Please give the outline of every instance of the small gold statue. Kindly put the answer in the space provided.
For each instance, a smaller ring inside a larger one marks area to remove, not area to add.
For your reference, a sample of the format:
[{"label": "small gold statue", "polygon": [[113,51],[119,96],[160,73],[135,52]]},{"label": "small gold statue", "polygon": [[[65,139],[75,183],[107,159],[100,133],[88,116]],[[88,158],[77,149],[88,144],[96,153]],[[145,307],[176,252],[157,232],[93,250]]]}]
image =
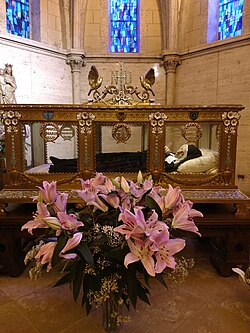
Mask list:
[{"label": "small gold statue", "polygon": [[155,82],[155,73],[153,68],[152,68],[145,74],[144,79],[141,75],[140,78],[141,86],[147,91],[151,91],[152,95],[155,96],[155,95],[152,89],[152,86]]},{"label": "small gold statue", "polygon": [[92,65],[90,71],[88,75],[89,84],[91,88],[88,93],[88,97],[93,90],[97,91],[98,88],[102,85],[103,77],[100,77],[97,69],[94,65]]}]

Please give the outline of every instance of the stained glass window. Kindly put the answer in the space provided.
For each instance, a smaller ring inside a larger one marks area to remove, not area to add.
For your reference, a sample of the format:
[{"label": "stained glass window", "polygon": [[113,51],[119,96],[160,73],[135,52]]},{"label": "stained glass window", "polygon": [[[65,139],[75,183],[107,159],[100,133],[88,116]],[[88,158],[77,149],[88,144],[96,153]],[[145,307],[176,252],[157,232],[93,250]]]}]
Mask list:
[{"label": "stained glass window", "polygon": [[242,24],[243,6],[244,0],[220,0],[219,15],[218,37],[218,41],[229,37],[237,36],[242,34]]},{"label": "stained glass window", "polygon": [[17,36],[25,37],[26,38],[30,38],[30,27],[29,6],[29,0],[6,0],[6,26],[7,32],[8,32]]},{"label": "stained glass window", "polygon": [[139,52],[139,38],[138,34],[139,20],[139,0],[110,0],[109,9],[110,7],[110,51],[113,52],[123,53],[124,52]]}]

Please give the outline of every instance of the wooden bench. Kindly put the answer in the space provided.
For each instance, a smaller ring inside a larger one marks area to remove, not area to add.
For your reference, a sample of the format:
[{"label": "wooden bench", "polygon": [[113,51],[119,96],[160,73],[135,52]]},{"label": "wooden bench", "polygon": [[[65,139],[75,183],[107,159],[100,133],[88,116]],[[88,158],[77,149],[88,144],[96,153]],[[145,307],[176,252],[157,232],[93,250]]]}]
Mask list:
[{"label": "wooden bench", "polygon": [[245,268],[249,266],[250,262],[250,216],[239,215],[235,215],[235,209],[233,205],[229,204],[199,204],[195,207],[204,214],[204,218],[196,218],[195,221],[203,237],[208,237],[211,245],[211,261],[221,276],[228,276],[232,274],[232,266],[241,265]]}]

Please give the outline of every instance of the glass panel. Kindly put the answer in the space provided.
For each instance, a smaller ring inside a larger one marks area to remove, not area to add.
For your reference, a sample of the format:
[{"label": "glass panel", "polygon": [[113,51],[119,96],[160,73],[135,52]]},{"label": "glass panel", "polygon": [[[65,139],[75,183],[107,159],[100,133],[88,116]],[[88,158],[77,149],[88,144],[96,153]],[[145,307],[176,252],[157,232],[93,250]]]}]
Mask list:
[{"label": "glass panel", "polygon": [[57,124],[54,128],[50,123],[46,124],[34,123],[36,124],[25,124],[23,128],[24,148],[24,154],[25,158],[24,165],[25,169],[30,173],[57,172],[77,172],[77,134],[76,136],[77,126],[73,125],[65,125]]},{"label": "glass panel", "polygon": [[176,123],[173,125],[166,125],[165,148],[165,172],[179,172],[197,173],[207,172],[205,173],[214,172],[218,172],[219,164],[219,149],[220,125],[218,124],[200,124],[194,123],[180,124]]},{"label": "glass panel", "polygon": [[30,28],[29,7],[29,0],[6,0],[6,28],[7,32],[15,35],[27,38],[30,38]]},{"label": "glass panel", "polygon": [[29,168],[33,167],[33,162],[32,143],[32,125],[28,124],[24,124],[23,129],[24,148],[24,154],[25,158],[24,162],[25,166],[25,169],[29,169]]},{"label": "glass panel", "polygon": [[117,1],[115,0],[111,0],[110,3],[110,52],[117,52],[121,53],[126,52],[139,52],[138,35],[138,0],[121,0]]},{"label": "glass panel", "polygon": [[220,0],[219,15],[218,37],[218,41],[229,37],[237,36],[242,34],[242,22],[243,8],[244,0]]},{"label": "glass panel", "polygon": [[147,169],[148,130],[148,125],[140,125],[122,124],[109,125],[96,125],[96,133],[100,133],[100,137],[97,137],[96,146],[96,171],[103,172],[131,172],[146,171]]}]

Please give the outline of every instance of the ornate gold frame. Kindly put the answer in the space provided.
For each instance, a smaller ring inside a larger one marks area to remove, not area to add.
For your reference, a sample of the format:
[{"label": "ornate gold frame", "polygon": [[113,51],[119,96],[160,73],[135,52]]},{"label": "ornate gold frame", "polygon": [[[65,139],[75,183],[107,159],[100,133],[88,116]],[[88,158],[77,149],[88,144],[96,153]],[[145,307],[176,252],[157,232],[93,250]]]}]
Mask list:
[{"label": "ornate gold frame", "polygon": [[[241,105],[220,105],[204,106],[200,105],[186,106],[164,106],[145,103],[134,105],[119,106],[109,105],[100,102],[81,105],[0,105],[0,110],[5,128],[6,144],[6,171],[3,178],[4,187],[0,194],[0,202],[4,203],[13,202],[31,202],[30,198],[38,186],[45,180],[49,181],[56,180],[60,190],[69,191],[80,187],[79,177],[86,179],[94,175],[96,171],[95,162],[95,148],[96,136],[95,125],[109,124],[115,128],[121,128],[126,129],[127,136],[131,124],[140,125],[148,125],[149,129],[148,160],[147,175],[151,175],[155,183],[165,186],[170,183],[174,186],[179,185],[187,194],[189,198],[195,197],[197,201],[213,202],[213,197],[211,193],[215,193],[216,201],[220,195],[222,201],[233,201],[239,204],[249,199],[238,190],[235,184],[235,175],[237,132],[240,116],[240,111],[245,108]],[[165,125],[177,123],[181,123],[183,127],[195,127],[199,133],[201,124],[220,124],[221,128],[220,138],[218,143],[220,156],[219,163],[219,171],[214,175],[207,175],[195,173],[164,173],[164,163]],[[65,126],[75,126],[77,134],[78,172],[72,173],[29,174],[25,172],[24,163],[24,156],[22,142],[22,126],[26,123],[38,123],[43,124],[47,123],[54,124],[56,129],[58,124]],[[133,173],[123,173],[123,175],[135,180],[138,172]],[[120,173],[106,173],[113,178]],[[78,200],[71,195],[72,201]]]}]

